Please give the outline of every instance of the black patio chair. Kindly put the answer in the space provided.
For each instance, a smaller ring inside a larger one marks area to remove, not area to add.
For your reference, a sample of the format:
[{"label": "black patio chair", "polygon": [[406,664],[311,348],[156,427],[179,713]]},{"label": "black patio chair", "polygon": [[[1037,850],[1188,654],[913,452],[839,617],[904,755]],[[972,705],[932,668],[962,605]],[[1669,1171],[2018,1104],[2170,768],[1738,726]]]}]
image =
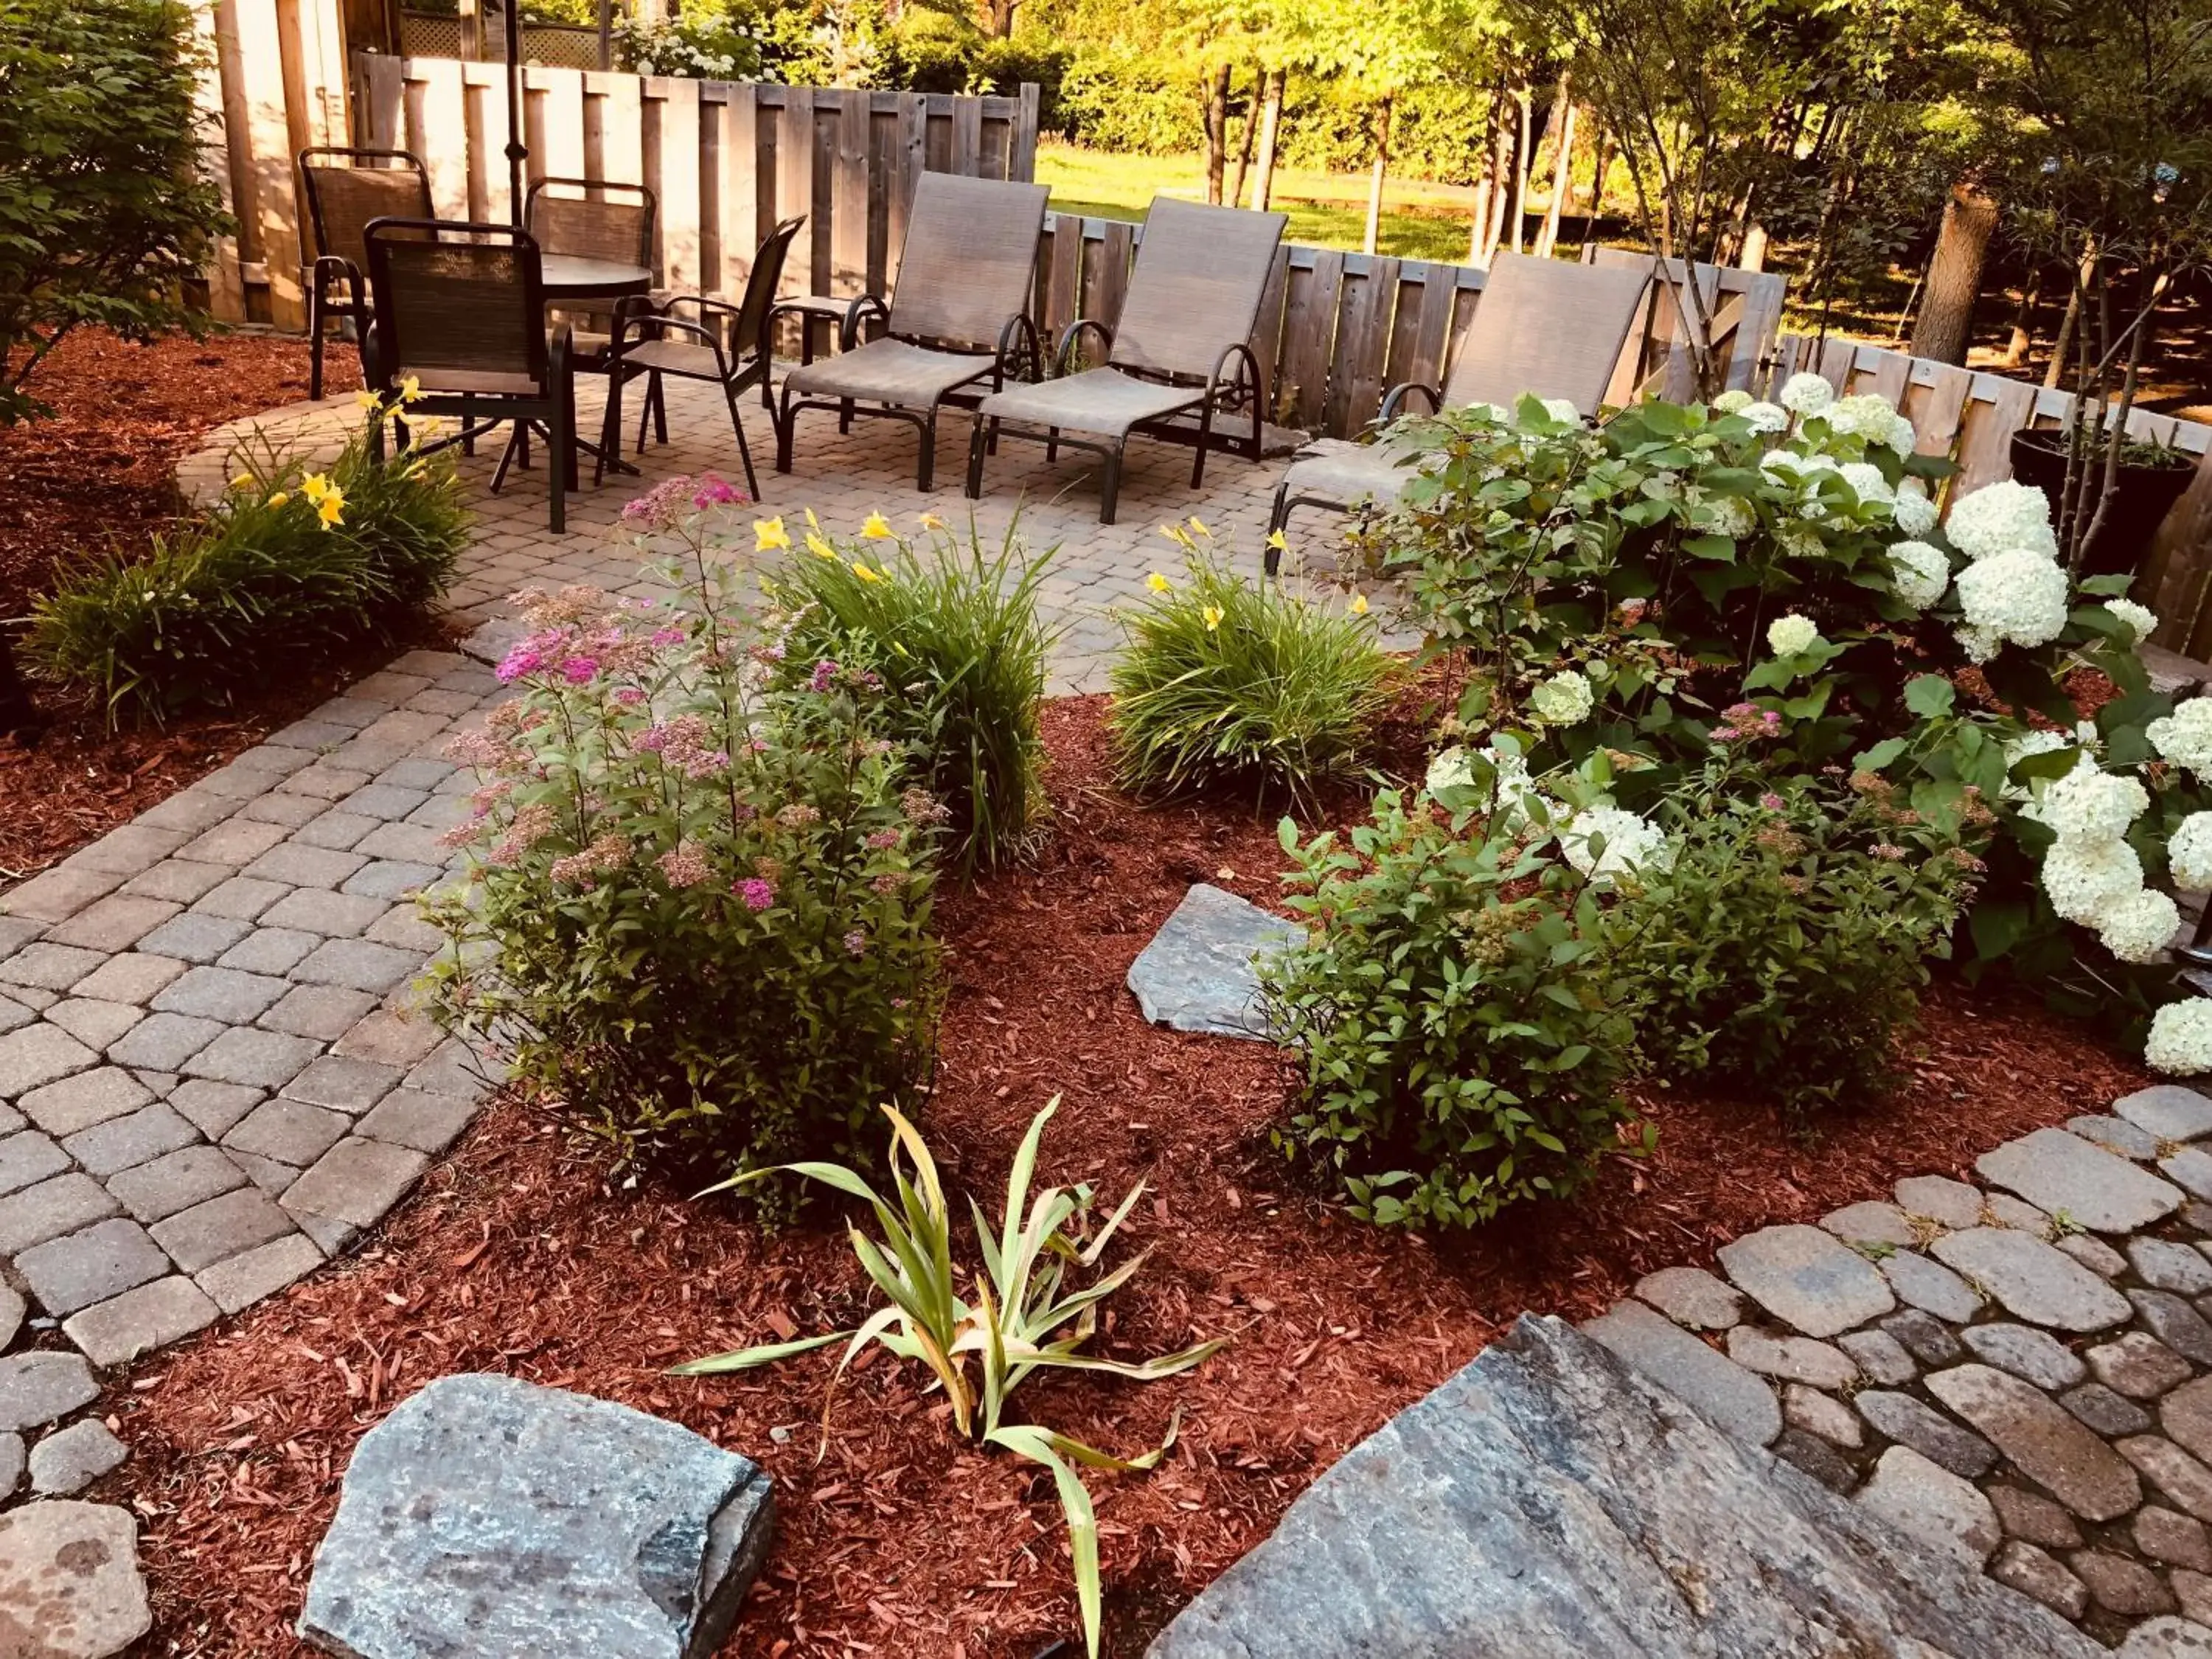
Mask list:
[{"label": "black patio chair", "polygon": [[[419,395],[401,408],[400,419],[416,414],[457,416],[466,434],[501,422],[541,423],[550,444],[550,527],[556,534],[565,530],[565,491],[576,484],[571,328],[563,322],[547,340],[539,246],[529,234],[508,225],[428,221],[378,220],[364,232],[375,319],[366,355],[370,386],[391,401],[411,378]],[[491,482],[495,493],[504,484],[508,463],[503,459]],[[374,428],[374,453],[382,457],[382,423]]]},{"label": "black patio chair", "polygon": [[323,396],[325,333],[330,317],[341,314],[353,324],[358,346],[370,320],[363,232],[377,219],[424,221],[435,217],[427,168],[420,159],[406,150],[319,145],[301,150],[295,158],[313,254],[305,270],[311,352],[310,395],[318,400]]},{"label": "black patio chair", "polygon": [[[621,398],[623,386],[641,375],[647,383],[639,413],[636,450],[644,451],[649,424],[662,444],[667,442],[664,376],[710,382],[724,391],[750,494],[759,499],[757,479],[740,414],[739,396],[755,386],[767,389],[771,368],[770,313],[790,245],[805,220],[802,215],[779,222],[758,248],[738,306],[696,295],[634,298],[620,302],[609,351],[609,389],[595,483],[621,442]],[[693,310],[695,320],[677,315],[679,307]]]}]

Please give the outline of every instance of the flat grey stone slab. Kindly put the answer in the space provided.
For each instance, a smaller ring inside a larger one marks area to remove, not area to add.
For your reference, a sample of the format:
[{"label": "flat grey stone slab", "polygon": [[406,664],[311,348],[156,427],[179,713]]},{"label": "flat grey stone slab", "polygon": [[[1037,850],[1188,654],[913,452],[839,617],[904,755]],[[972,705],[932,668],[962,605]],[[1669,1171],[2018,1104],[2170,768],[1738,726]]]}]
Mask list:
[{"label": "flat grey stone slab", "polygon": [[118,1366],[207,1327],[219,1316],[219,1307],[189,1279],[173,1275],[145,1284],[80,1312],[64,1322],[63,1332],[95,1364],[106,1368]]},{"label": "flat grey stone slab", "polygon": [[155,1241],[186,1273],[196,1273],[225,1259],[276,1239],[294,1230],[289,1216],[258,1188],[247,1182],[155,1223],[149,1230]]},{"label": "flat grey stone slab", "polygon": [[1947,1267],[1914,1251],[1899,1250],[1880,1260],[1877,1265],[1901,1303],[1953,1323],[1963,1324],[1973,1318],[1983,1304],[1983,1299],[1967,1283]]},{"label": "flat grey stone slab", "polygon": [[124,1067],[106,1065],[31,1091],[16,1103],[23,1113],[51,1136],[67,1137],[124,1115],[153,1102],[154,1095]]},{"label": "flat grey stone slab", "polygon": [[[1783,1655],[1895,1655],[1926,1653],[2103,1659],[2104,1649],[2045,1609],[1981,1576],[1978,1553],[1929,1547],[1805,1474],[1717,1431],[1596,1345],[1554,1321],[1526,1318],[1468,1367],[1338,1461],[1293,1505],[1277,1531],[1204,1591],[1149,1648],[1150,1659],[1582,1659],[1628,1654],[1644,1659],[1763,1659]],[[1966,1528],[1993,1551],[1999,1539],[1986,1500],[1962,1481],[1963,1499],[1982,1506]]]},{"label": "flat grey stone slab", "polygon": [[1888,1312],[1897,1304],[1890,1287],[1871,1262],[1828,1233],[1813,1226],[1794,1224],[1763,1229],[1723,1247],[1717,1255],[1729,1279],[1777,1319],[1810,1337],[1829,1338]]},{"label": "flat grey stone slab", "polygon": [[1955,1231],[1981,1224],[1984,1198],[1979,1190],[1964,1182],[1941,1176],[1920,1176],[1899,1181],[1893,1189],[1899,1205],[1908,1215],[1923,1218]]},{"label": "flat grey stone slab", "polygon": [[1980,1567],[1996,1549],[2001,1536],[1996,1516],[1988,1499],[1968,1481],[1902,1445],[1885,1450],[1870,1480],[1857,1496],[1859,1503],[1907,1534],[1972,1568]]},{"label": "flat grey stone slab", "polygon": [[1267,1023],[1258,1002],[1260,983],[1253,965],[1255,957],[1281,950],[1296,934],[1292,925],[1218,887],[1196,883],[1132,964],[1126,979],[1146,1021],[1179,1030],[1265,1040]]},{"label": "flat grey stone slab", "polygon": [[0,1431],[18,1432],[43,1426],[93,1401],[100,1389],[84,1358],[78,1354],[43,1349],[0,1357]]},{"label": "flat grey stone slab", "polygon": [[2157,1157],[2160,1138],[2118,1115],[2087,1115],[2069,1119],[2065,1126],[2068,1131],[2125,1158],[2144,1162]]},{"label": "flat grey stone slab", "polygon": [[58,1498],[36,1501],[0,1515],[0,1630],[33,1632],[30,1644],[17,1650],[27,1659],[110,1659],[130,1647],[152,1628],[151,1609],[137,1559],[137,1523],[128,1510]]},{"label": "flat grey stone slab", "polygon": [[2069,1217],[2076,1225],[2102,1233],[2134,1233],[2180,1207],[2184,1193],[2124,1158],[2060,1129],[2045,1127],[1997,1148],[1978,1159],[1976,1170],[1986,1182],[2009,1190],[2050,1215]]},{"label": "flat grey stone slab", "polygon": [[2004,1228],[1974,1228],[1936,1238],[1929,1249],[1942,1262],[1987,1292],[2019,1320],[2060,1330],[2088,1333],[2124,1322],[2132,1314],[2129,1302],[2097,1275],[2050,1245],[2027,1233]]},{"label": "flat grey stone slab", "polygon": [[97,1054],[58,1026],[40,1023],[23,1025],[0,1037],[0,1097],[11,1098],[87,1068],[97,1062]]},{"label": "flat grey stone slab", "polygon": [[1986,1441],[1915,1396],[1886,1389],[1865,1389],[1855,1397],[1854,1404],[1868,1423],[1884,1436],[1910,1448],[1954,1474],[1967,1479],[1978,1479],[1996,1463],[1996,1452]]},{"label": "flat grey stone slab", "polygon": [[1893,1335],[1881,1329],[1850,1332],[1837,1339],[1837,1346],[1850,1355],[1869,1382],[1893,1388],[1912,1381],[1919,1370],[1911,1355]]},{"label": "flat grey stone slab", "polygon": [[29,1452],[28,1469],[33,1492],[49,1497],[70,1497],[125,1462],[128,1449],[100,1420],[87,1419],[43,1437]]},{"label": "flat grey stone slab", "polygon": [[2087,1373],[2083,1359],[2043,1330],[2009,1322],[1994,1322],[1969,1328],[1961,1334],[1966,1345],[1980,1360],[2047,1389],[2061,1389],[2081,1382]]},{"label": "flat grey stone slab", "polygon": [[1772,1335],[1742,1324],[1728,1332],[1728,1356],[1747,1369],[1759,1374],[1826,1389],[1840,1389],[1859,1381],[1858,1367],[1842,1350],[1825,1342],[1805,1337]]},{"label": "flat grey stone slab", "polygon": [[1971,1364],[1930,1375],[1925,1381],[1930,1392],[1989,1439],[2021,1471],[2074,1512],[2090,1521],[2108,1521],[2130,1512],[2141,1500],[2140,1485],[2134,1470],[2102,1440],[2032,1384],[1988,1366]]},{"label": "flat grey stone slab", "polygon": [[374,1225],[427,1169],[428,1157],[413,1150],[350,1135],[337,1143],[289,1188],[283,1197],[283,1207],[296,1216],[325,1218],[361,1229]]},{"label": "flat grey stone slab", "polygon": [[2126,1248],[2126,1257],[2146,1283],[2154,1288],[2191,1297],[2212,1290],[2212,1263],[2203,1252],[2190,1246],[2146,1237],[2130,1240]]},{"label": "flat grey stone slab", "polygon": [[2190,1140],[2212,1133],[2212,1099],[2192,1089],[2173,1085],[2159,1085],[2133,1093],[2115,1103],[2113,1109],[2117,1115],[2161,1140]]},{"label": "flat grey stone slab", "polygon": [[1585,1334],[1601,1343],[1727,1433],[1753,1447],[1768,1444],[1781,1431],[1781,1408],[1773,1389],[1741,1365],[1639,1303],[1626,1300],[1582,1328]]},{"label": "flat grey stone slab", "polygon": [[1875,1243],[1907,1249],[1918,1242],[1913,1228],[1902,1210],[1893,1204],[1869,1201],[1851,1205],[1823,1217],[1818,1225],[1847,1243]]},{"label": "flat grey stone slab", "polygon": [[46,1312],[58,1316],[69,1315],[162,1276],[170,1270],[169,1260],[137,1223],[118,1216],[25,1250],[15,1260],[16,1269]]},{"label": "flat grey stone slab", "polygon": [[605,1401],[499,1376],[469,1374],[440,1379],[412,1396],[360,1440],[345,1477],[337,1514],[318,1552],[300,1630],[312,1644],[352,1659],[447,1659],[467,1654],[591,1654],[596,1659],[704,1659],[718,1646],[767,1550],[775,1511],[767,1475],[754,1464],[673,1424]]},{"label": "flat grey stone slab", "polygon": [[13,1255],[118,1213],[120,1206],[106,1188],[83,1172],[72,1170],[0,1200],[0,1254]]},{"label": "flat grey stone slab", "polygon": [[1680,1325],[1695,1329],[1725,1329],[1740,1322],[1744,1314],[1744,1297],[1738,1290],[1704,1269],[1683,1267],[1663,1269],[1643,1278],[1633,1289],[1636,1296]]},{"label": "flat grey stone slab", "polygon": [[301,1279],[323,1264],[324,1254],[304,1234],[295,1232],[224,1261],[195,1275],[195,1282],[224,1314],[235,1313]]}]

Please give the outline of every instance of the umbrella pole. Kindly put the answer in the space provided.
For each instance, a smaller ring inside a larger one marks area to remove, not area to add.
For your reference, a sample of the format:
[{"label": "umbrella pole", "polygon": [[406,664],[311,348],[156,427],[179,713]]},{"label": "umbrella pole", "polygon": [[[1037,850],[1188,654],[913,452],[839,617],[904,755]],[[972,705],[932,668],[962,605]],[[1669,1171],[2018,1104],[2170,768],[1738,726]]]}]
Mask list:
[{"label": "umbrella pole", "polygon": [[508,140],[506,149],[509,172],[512,222],[520,228],[525,225],[524,161],[528,153],[523,139],[524,122],[524,92],[520,38],[520,0],[504,0],[506,70],[508,85]]}]

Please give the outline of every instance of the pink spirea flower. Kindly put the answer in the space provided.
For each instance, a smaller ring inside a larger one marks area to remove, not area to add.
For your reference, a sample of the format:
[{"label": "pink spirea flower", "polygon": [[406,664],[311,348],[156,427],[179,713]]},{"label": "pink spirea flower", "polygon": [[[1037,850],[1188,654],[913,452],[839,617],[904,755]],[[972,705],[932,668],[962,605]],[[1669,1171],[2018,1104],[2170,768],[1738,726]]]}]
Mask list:
[{"label": "pink spirea flower", "polygon": [[816,664],[810,678],[810,689],[816,693],[822,693],[830,689],[839,672],[839,665],[832,659],[823,659]]},{"label": "pink spirea flower", "polygon": [[748,909],[756,912],[764,911],[774,903],[776,891],[773,884],[762,877],[747,878],[735,884],[732,890],[738,895]]},{"label": "pink spirea flower", "polygon": [[657,647],[665,647],[684,642],[687,635],[682,628],[669,627],[656,630],[650,637],[650,643]]},{"label": "pink spirea flower", "polygon": [[641,689],[635,687],[624,687],[616,690],[615,700],[617,703],[626,707],[635,707],[646,702],[646,694]]},{"label": "pink spirea flower", "polygon": [[495,677],[501,684],[511,684],[516,679],[539,671],[544,665],[543,656],[529,648],[526,644],[514,647],[495,669]]},{"label": "pink spirea flower", "polygon": [[897,846],[902,833],[894,830],[885,830],[872,833],[866,837],[866,847],[877,850],[884,850]]},{"label": "pink spirea flower", "polygon": [[648,531],[671,528],[680,523],[696,487],[696,481],[684,476],[667,480],[624,505],[620,514],[623,523]]},{"label": "pink spirea flower", "polygon": [[867,937],[862,930],[855,929],[848,932],[843,937],[842,943],[848,954],[856,958],[865,956],[867,945]]},{"label": "pink spirea flower", "polygon": [[716,475],[711,473],[702,476],[692,497],[693,505],[696,510],[704,511],[714,506],[742,503],[750,499],[747,494]]},{"label": "pink spirea flower", "polygon": [[656,862],[671,888],[681,890],[697,885],[708,879],[711,872],[707,859],[696,845],[687,841],[661,855]]},{"label": "pink spirea flower", "polygon": [[1767,792],[1759,797],[1759,804],[1764,809],[1769,811],[1782,811],[1785,804],[1784,799],[1778,793]]},{"label": "pink spirea flower", "polygon": [[562,673],[572,684],[582,685],[588,683],[597,675],[599,666],[598,660],[586,655],[565,659],[560,665]]}]

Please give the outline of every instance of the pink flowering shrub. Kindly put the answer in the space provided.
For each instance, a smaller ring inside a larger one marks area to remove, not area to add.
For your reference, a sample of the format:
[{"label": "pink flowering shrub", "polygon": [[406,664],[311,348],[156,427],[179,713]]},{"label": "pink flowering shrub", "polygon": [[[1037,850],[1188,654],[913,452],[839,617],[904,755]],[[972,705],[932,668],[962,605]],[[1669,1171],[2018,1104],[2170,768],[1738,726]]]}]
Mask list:
[{"label": "pink flowering shrub", "polygon": [[[708,556],[717,495],[710,481],[659,489],[628,515],[635,527],[682,544],[668,600],[619,599],[589,587],[519,594],[530,629],[497,671],[515,695],[452,749],[479,775],[471,817],[449,836],[469,853],[469,885],[432,909],[458,944],[436,979],[436,1006],[446,1023],[510,1048],[523,1075],[632,1158],[677,1162],[687,1176],[727,1175],[799,1158],[863,1157],[857,1130],[883,1102],[904,1099],[926,1079],[940,998],[938,952],[928,930],[940,805],[902,782],[902,757],[872,728],[881,690],[871,676],[829,665],[794,689],[772,689],[767,668],[777,653],[737,600],[729,567]],[[789,1189],[755,1189],[771,1210],[788,1203]]]}]

